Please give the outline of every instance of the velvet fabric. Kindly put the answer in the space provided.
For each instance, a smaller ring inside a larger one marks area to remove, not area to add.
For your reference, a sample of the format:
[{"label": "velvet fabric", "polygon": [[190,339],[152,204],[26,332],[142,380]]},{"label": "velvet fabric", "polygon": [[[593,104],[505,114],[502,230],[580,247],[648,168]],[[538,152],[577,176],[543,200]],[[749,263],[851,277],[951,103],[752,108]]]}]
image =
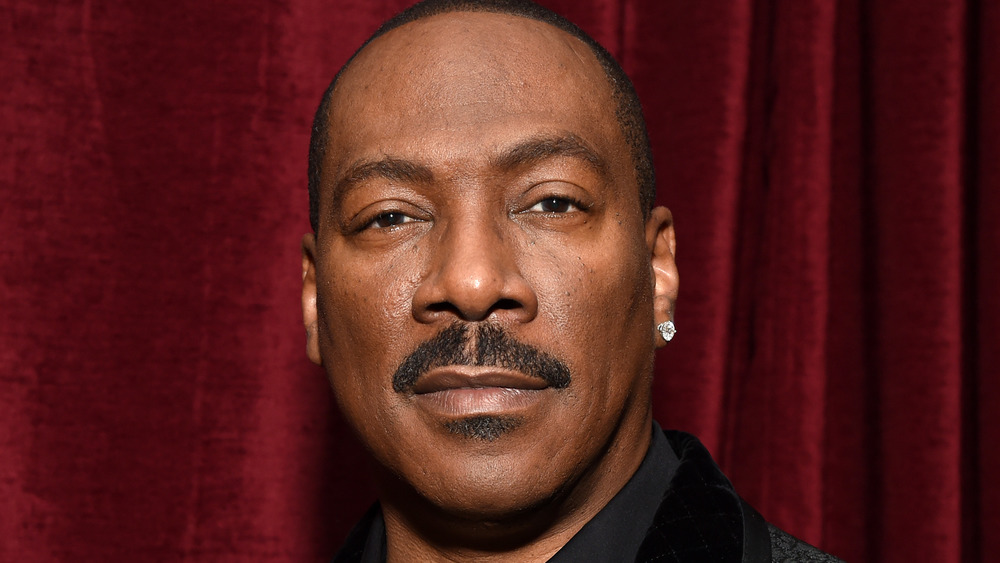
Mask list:
[{"label": "velvet fabric", "polygon": [[712,561],[734,563],[743,560],[744,527],[742,507],[739,496],[697,439],[690,435],[674,431],[667,431],[668,440],[681,461],[643,542],[635,561],[673,563]]},{"label": "velvet fabric", "polygon": [[[311,117],[324,86],[363,39],[409,0],[242,0],[143,2],[120,0],[0,0],[0,460],[0,561],[313,561],[329,559],[373,498],[364,454],[336,413],[321,370],[306,362],[300,313],[300,236],[308,230],[305,162]],[[1000,548],[1000,266],[1000,3],[977,0],[732,0],[544,0],[607,45],[633,77],[647,114],[659,179],[658,201],[675,212],[681,280],[677,336],[658,357],[654,410],[661,425],[697,433],[741,492],[770,522],[850,562],[987,562]]]}]

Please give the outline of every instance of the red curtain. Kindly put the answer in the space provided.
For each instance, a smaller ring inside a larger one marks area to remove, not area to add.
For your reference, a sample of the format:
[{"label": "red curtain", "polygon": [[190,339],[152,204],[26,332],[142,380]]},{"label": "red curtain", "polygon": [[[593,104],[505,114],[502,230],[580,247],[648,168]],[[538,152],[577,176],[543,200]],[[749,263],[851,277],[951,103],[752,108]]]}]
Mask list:
[{"label": "red curtain", "polygon": [[[317,561],[329,557],[372,497],[362,451],[336,414],[321,371],[307,363],[299,311],[299,238],[307,229],[305,159],[311,115],[327,81],[379,22],[410,2],[403,0],[240,0],[152,2],[117,0],[1,0],[0,10],[0,430],[0,561]],[[664,426],[694,431],[708,445],[741,492],[772,521],[852,562],[995,562],[1000,546],[1000,307],[1000,108],[1000,3],[978,0],[730,0],[549,0],[547,4],[577,22],[615,53],[634,79],[647,111],[660,182],[659,201],[672,207],[677,222],[681,292],[677,313],[679,335],[658,358],[655,413]]]}]

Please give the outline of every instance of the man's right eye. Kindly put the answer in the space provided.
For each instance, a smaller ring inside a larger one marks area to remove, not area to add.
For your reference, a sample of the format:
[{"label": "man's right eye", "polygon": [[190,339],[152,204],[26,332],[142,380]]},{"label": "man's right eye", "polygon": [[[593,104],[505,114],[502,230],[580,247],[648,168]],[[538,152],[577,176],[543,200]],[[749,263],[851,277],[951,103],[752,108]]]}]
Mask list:
[{"label": "man's right eye", "polygon": [[367,226],[369,228],[378,228],[383,229],[398,226],[415,220],[415,219],[403,213],[397,211],[383,212],[370,221]]}]

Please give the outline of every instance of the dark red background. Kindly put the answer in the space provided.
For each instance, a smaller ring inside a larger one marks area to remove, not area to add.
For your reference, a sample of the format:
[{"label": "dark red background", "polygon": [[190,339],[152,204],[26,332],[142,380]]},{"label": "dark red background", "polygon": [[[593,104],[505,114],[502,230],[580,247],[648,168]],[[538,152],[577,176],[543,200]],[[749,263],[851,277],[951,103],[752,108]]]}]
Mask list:
[{"label": "dark red background", "polygon": [[[0,10],[0,561],[318,561],[329,557],[371,497],[363,457],[335,412],[321,371],[307,363],[299,310],[299,238],[308,229],[305,160],[311,114],[326,83],[364,38],[407,1],[252,0],[147,2],[120,0],[1,0]],[[1000,3],[968,0],[731,0],[548,0],[616,53],[633,77],[647,110],[660,179],[659,201],[672,207],[677,221],[681,283],[677,337],[659,357],[655,407],[661,424],[699,433],[744,495],[772,521],[852,562],[995,561],[1000,549],[1000,267],[1000,105]]]}]

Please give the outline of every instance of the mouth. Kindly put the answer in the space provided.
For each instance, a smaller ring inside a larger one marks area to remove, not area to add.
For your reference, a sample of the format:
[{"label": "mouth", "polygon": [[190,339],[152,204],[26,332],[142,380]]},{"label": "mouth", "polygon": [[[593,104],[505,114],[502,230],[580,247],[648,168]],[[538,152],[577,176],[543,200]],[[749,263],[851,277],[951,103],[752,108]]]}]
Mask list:
[{"label": "mouth", "polygon": [[490,415],[507,415],[516,414],[536,404],[550,387],[544,380],[518,372],[491,367],[449,366],[432,370],[420,378],[413,387],[413,398],[422,406],[437,414],[450,418]]}]

